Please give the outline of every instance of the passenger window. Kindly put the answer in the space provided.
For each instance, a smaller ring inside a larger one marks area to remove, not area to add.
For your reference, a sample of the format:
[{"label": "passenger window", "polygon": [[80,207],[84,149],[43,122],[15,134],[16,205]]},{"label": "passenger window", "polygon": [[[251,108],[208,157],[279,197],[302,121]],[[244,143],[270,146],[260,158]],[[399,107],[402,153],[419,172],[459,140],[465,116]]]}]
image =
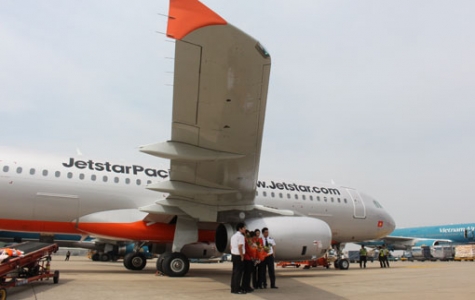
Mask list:
[{"label": "passenger window", "polygon": [[114,180],[115,183],[119,183],[119,178],[117,177],[115,177]]},{"label": "passenger window", "polygon": [[60,177],[61,173],[60,171],[56,171],[55,173],[55,177]]},{"label": "passenger window", "polygon": [[265,198],[267,195],[267,194],[264,190],[263,195]]},{"label": "passenger window", "polygon": [[108,177],[107,176],[103,176],[103,182],[107,182],[108,181]]},{"label": "passenger window", "polygon": [[8,172],[9,170],[9,166],[4,166],[3,169],[4,172]]},{"label": "passenger window", "polygon": [[96,175],[92,174],[94,175],[91,175],[91,179],[92,181],[96,181]]},{"label": "passenger window", "polygon": [[281,193],[279,193],[279,197],[282,198],[283,198],[283,194]]},{"label": "passenger window", "polygon": [[147,185],[151,184],[152,182],[153,181],[149,180],[147,181]]},{"label": "passenger window", "polygon": [[67,178],[71,179],[73,177],[73,173],[72,172],[68,172],[67,177]]},{"label": "passenger window", "polygon": [[256,196],[258,196],[258,191],[256,189]]},{"label": "passenger window", "polygon": [[287,194],[287,198],[290,199],[291,199],[291,195],[289,194]]},{"label": "passenger window", "polygon": [[22,172],[22,167],[18,167],[17,170],[16,170],[18,174],[21,174]]},{"label": "passenger window", "polygon": [[275,193],[273,192],[271,192],[271,197],[274,198],[275,197]]},{"label": "passenger window", "polygon": [[30,170],[30,175],[34,175],[35,174],[35,170],[36,169],[32,168]]},{"label": "passenger window", "polygon": [[49,175],[48,174],[48,169],[47,171],[46,169],[42,171],[42,175],[45,176]]},{"label": "passenger window", "polygon": [[306,200],[306,196],[304,195],[302,195],[302,199],[305,200]]},{"label": "passenger window", "polygon": [[331,198],[331,202],[333,203],[334,202],[334,198],[332,196]]},{"label": "passenger window", "polygon": [[324,202],[327,202],[327,199],[328,198],[324,197]]},{"label": "passenger window", "polygon": [[131,180],[128,178],[126,178],[125,181],[126,184],[130,184]]},{"label": "passenger window", "polygon": [[296,194],[294,195],[295,199],[299,200],[298,199],[298,195]]},{"label": "passenger window", "polygon": [[311,201],[313,201],[313,196],[309,196]]},{"label": "passenger window", "polygon": [[85,176],[82,172],[79,176],[80,179],[83,180],[84,180]]},{"label": "passenger window", "polygon": [[320,201],[320,198],[321,197],[317,196],[317,201]]},{"label": "passenger window", "polygon": [[347,203],[347,199],[345,197],[344,201],[345,205]]},{"label": "passenger window", "polygon": [[338,203],[342,203],[341,202],[340,198],[336,199],[338,200]]},{"label": "passenger window", "polygon": [[136,182],[137,185],[141,185],[141,180],[139,179],[137,179]]}]

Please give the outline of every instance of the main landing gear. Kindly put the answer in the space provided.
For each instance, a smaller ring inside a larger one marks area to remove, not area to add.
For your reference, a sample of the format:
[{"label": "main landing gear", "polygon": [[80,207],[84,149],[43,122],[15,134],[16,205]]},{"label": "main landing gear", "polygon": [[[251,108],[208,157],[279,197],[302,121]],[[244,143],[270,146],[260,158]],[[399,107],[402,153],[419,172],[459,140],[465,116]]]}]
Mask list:
[{"label": "main landing gear", "polygon": [[171,252],[167,252],[159,256],[156,265],[157,271],[165,275],[172,277],[182,277],[188,272],[190,265],[188,258],[183,254],[179,252],[169,253]]}]

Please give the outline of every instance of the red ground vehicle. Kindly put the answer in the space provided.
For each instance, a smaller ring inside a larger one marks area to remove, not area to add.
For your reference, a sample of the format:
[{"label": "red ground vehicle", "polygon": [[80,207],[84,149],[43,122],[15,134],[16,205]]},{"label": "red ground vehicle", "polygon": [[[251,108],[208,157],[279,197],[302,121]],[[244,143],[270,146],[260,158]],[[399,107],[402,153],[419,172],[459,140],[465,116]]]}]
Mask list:
[{"label": "red ground vehicle", "polygon": [[280,266],[284,268],[289,266],[293,266],[297,268],[299,268],[302,264],[304,267],[304,269],[308,269],[312,267],[322,266],[327,268],[328,269],[329,268],[331,264],[325,256],[318,259],[309,260],[303,261],[288,262],[284,261],[278,263],[277,266]]},{"label": "red ground vehicle", "polygon": [[13,287],[23,285],[38,280],[53,278],[53,283],[58,283],[59,279],[59,271],[50,272],[50,268],[51,254],[56,252],[58,248],[57,244],[43,243],[37,243],[27,242],[25,243],[17,244],[10,247],[23,251],[24,255],[22,256],[11,257],[4,260],[0,265],[0,300],[5,300],[7,297],[7,289]]}]

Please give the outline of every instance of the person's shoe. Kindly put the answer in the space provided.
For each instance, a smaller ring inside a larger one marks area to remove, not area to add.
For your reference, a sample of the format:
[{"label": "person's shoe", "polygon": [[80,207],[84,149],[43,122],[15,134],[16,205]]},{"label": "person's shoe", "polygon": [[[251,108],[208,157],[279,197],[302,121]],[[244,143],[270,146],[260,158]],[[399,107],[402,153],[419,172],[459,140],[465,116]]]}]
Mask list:
[{"label": "person's shoe", "polygon": [[271,286],[271,289],[278,289],[278,287],[276,286]]},{"label": "person's shoe", "polygon": [[246,290],[247,293],[251,293],[254,292],[254,289],[250,288]]}]

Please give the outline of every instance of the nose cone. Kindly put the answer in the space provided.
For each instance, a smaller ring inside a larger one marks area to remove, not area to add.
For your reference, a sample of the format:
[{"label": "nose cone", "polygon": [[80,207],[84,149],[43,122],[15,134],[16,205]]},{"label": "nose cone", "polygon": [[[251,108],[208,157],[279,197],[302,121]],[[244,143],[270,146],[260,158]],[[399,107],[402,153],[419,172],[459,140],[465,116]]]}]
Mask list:
[{"label": "nose cone", "polygon": [[388,235],[393,232],[396,226],[396,224],[394,220],[391,215],[387,212],[385,211],[382,218],[383,219],[382,230],[384,234],[384,236]]}]

